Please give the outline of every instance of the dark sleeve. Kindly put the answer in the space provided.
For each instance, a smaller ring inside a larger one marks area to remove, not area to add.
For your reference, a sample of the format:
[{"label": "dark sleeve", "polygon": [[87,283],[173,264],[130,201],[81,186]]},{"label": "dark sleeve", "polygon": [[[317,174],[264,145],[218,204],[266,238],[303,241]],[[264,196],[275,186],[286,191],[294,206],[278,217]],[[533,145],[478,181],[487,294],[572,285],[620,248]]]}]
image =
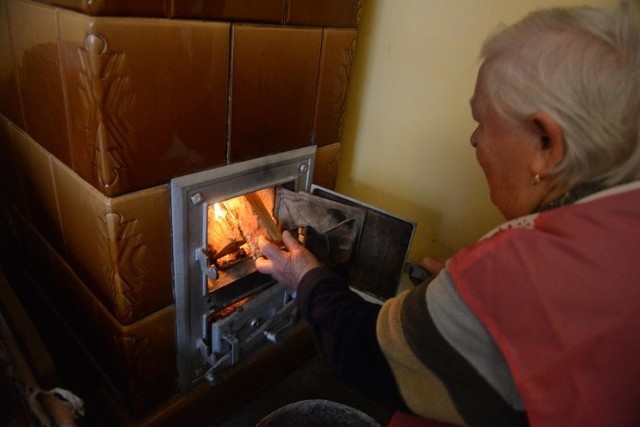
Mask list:
[{"label": "dark sleeve", "polygon": [[344,279],[326,267],[318,267],[305,275],[298,288],[298,304],[302,317],[310,323],[319,353],[326,358],[333,372],[347,384],[361,393],[396,409],[409,411],[402,399],[390,368],[379,346],[376,335],[376,322],[381,306],[366,301],[357,294],[350,290]]}]

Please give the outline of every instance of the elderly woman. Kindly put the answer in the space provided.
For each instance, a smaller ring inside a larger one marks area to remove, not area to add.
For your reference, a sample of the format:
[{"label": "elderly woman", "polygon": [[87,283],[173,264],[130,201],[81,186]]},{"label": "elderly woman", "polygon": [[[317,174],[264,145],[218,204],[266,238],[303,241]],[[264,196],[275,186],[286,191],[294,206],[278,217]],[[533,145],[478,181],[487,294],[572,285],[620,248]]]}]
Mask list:
[{"label": "elderly woman", "polygon": [[492,201],[509,221],[449,259],[444,267],[431,259],[423,259],[423,265],[439,273],[435,279],[387,301],[381,308],[352,294],[342,280],[285,232],[286,252],[262,239],[263,258],[257,259],[257,268],[298,291],[299,309],[314,331],[320,351],[327,356],[333,369],[357,389],[420,416],[459,424],[482,425],[539,425],[543,426],[640,425],[640,43],[640,31],[637,14],[623,3],[616,11],[587,8],[554,9],[532,13],[521,21],[490,36],[482,48],[482,63],[470,106],[477,125],[470,142],[489,183]]}]

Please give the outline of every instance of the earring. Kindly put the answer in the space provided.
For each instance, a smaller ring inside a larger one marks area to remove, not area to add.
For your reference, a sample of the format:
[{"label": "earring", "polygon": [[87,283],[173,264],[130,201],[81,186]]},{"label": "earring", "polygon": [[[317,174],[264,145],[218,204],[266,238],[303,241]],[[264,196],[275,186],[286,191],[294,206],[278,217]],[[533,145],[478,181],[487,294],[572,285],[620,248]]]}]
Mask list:
[{"label": "earring", "polygon": [[536,185],[540,183],[542,179],[540,175],[538,174],[536,174],[533,179],[533,184]]}]

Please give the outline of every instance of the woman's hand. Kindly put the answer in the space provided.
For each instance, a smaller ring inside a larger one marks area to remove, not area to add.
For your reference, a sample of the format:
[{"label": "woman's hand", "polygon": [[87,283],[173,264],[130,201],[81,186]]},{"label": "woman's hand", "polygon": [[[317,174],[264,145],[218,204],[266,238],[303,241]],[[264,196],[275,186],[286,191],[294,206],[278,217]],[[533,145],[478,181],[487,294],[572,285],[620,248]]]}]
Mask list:
[{"label": "woman's hand", "polygon": [[259,236],[258,245],[263,256],[257,259],[255,263],[258,271],[270,275],[281,284],[286,287],[292,289],[296,289],[304,275],[313,268],[320,266],[320,264],[313,254],[296,240],[288,231],[284,231],[282,237],[287,251],[281,250],[263,236]]},{"label": "woman's hand", "polygon": [[445,263],[441,260],[434,258],[428,257],[424,257],[417,261],[416,262],[417,264],[435,276],[445,267]]},{"label": "woman's hand", "polygon": [[419,260],[413,261],[412,266],[416,265],[418,270],[422,269],[426,270],[430,274],[426,275],[426,279],[420,275],[416,274],[415,275],[410,272],[409,277],[412,283],[416,286],[436,276],[444,267],[445,263],[439,259],[427,257],[424,257]]}]

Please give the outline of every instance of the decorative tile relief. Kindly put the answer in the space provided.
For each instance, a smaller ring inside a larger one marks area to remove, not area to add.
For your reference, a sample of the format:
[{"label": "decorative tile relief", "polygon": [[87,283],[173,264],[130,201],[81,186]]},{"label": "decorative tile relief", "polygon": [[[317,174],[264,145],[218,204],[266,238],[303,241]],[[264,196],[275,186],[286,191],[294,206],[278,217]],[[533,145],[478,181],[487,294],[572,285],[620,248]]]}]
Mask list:
[{"label": "decorative tile relief", "polygon": [[229,23],[137,18],[92,17],[61,9],[58,13],[61,53],[74,159],[72,168],[82,177],[107,196],[114,197],[165,183],[174,177],[225,164],[227,156],[227,118],[230,27]]},{"label": "decorative tile relief", "polygon": [[52,253],[53,257],[53,273],[46,282],[46,293],[60,310],[61,315],[79,337],[104,374],[106,382],[113,386],[124,400],[125,405],[138,412],[142,412],[167,399],[175,393],[176,363],[175,357],[176,349],[174,329],[175,317],[175,309],[170,306],[128,326],[122,326],[109,311],[91,292],[88,287],[56,253]]},{"label": "decorative tile relief", "polygon": [[[95,296],[90,289],[75,273],[58,254],[52,251],[53,263],[53,273],[42,283],[46,285],[44,291],[60,310],[61,315],[79,337],[106,377],[105,381],[115,387],[127,406],[138,412],[142,412],[167,399],[176,392],[175,380],[176,376],[175,311],[172,305],[146,317],[128,326],[122,326],[113,315]],[[43,240],[40,244],[46,246]]]},{"label": "decorative tile relief", "polygon": [[131,324],[173,303],[172,291],[169,204],[168,188],[164,186],[156,187],[114,198],[106,197],[60,162],[53,160],[54,181],[57,188],[62,222],[65,232],[65,245],[67,262],[91,291],[118,322],[124,325]]},{"label": "decorative tile relief", "polygon": [[105,212],[102,216],[100,225],[103,233],[103,249],[109,252],[104,255],[112,261],[104,265],[105,282],[110,290],[112,302],[115,312],[115,317],[124,324],[128,324],[135,318],[135,314],[144,311],[145,300],[141,284],[145,278],[147,273],[142,262],[146,245],[141,234],[136,228],[137,220],[126,220],[120,212]]},{"label": "decorative tile relief", "polygon": [[126,188],[129,184],[128,171],[130,165],[129,149],[136,145],[137,129],[130,116],[131,111],[136,98],[132,91],[126,63],[127,59],[123,53],[111,52],[105,38],[99,34],[87,33],[84,45],[78,49],[81,67],[79,72],[80,82],[80,91],[86,140],[93,152],[92,164],[97,178],[99,188],[106,189],[115,185]]},{"label": "decorative tile relief", "polygon": [[316,105],[315,109],[313,134],[315,143],[319,146],[340,142],[341,131],[345,113],[350,75],[355,49],[357,34],[356,30],[332,29],[324,29],[320,74]]}]

